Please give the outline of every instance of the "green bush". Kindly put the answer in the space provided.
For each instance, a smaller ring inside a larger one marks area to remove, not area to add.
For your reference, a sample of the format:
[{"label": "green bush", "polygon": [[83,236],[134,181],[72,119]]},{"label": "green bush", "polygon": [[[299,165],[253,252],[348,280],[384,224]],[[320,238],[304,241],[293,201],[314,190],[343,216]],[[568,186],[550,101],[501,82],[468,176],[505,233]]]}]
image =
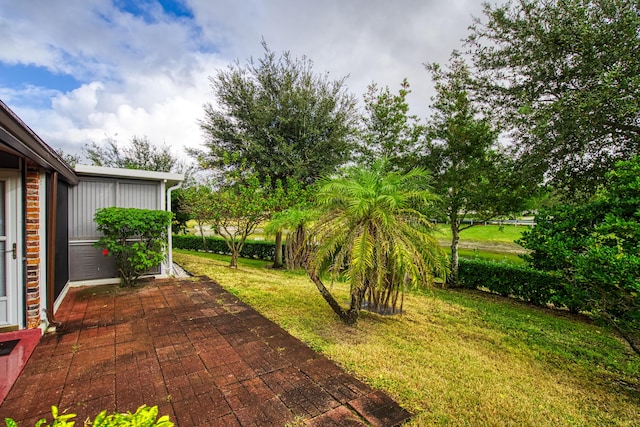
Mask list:
[{"label": "green bush", "polygon": [[94,219],[97,224],[97,230],[102,233],[102,237],[96,242],[95,246],[103,248],[105,256],[114,256],[119,271],[123,286],[133,286],[140,276],[162,262],[164,258],[163,250],[167,239],[167,228],[170,223],[172,216],[171,212],[130,208],[109,207],[96,210]]},{"label": "green bush", "polygon": [[[266,260],[274,260],[275,252],[275,243],[266,241],[253,241],[247,240],[239,256],[244,258]],[[197,251],[204,251],[202,237],[193,235],[173,235],[172,240],[173,248]],[[206,239],[207,251],[225,255],[231,255],[231,251],[224,240],[218,237],[208,236]]]},{"label": "green bush", "polygon": [[[158,406],[150,407],[143,405],[137,409],[135,413],[125,413],[107,414],[106,409],[95,417],[94,421],[85,421],[84,426],[101,427],[173,427],[174,425],[167,415],[158,418]],[[47,420],[43,418],[36,423],[34,427],[73,427],[76,422],[72,420],[77,416],[74,414],[59,414],[57,407],[53,406],[52,411],[53,420],[51,424],[48,424]],[[18,427],[18,425],[12,418],[5,418],[6,427]]]},{"label": "green bush", "polygon": [[489,261],[459,259],[459,278],[464,288],[483,289],[506,296],[511,296],[534,304],[543,305],[550,302],[558,306],[564,306],[562,281],[557,277],[551,274],[539,271],[523,265],[500,263]]}]

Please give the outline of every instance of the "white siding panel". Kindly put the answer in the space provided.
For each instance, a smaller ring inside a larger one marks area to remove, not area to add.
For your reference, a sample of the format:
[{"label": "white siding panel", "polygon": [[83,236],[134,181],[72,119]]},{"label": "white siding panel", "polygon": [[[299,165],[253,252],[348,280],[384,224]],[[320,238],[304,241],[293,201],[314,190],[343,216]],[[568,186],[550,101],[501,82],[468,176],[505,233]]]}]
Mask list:
[{"label": "white siding panel", "polygon": [[122,182],[119,183],[118,206],[129,208],[150,209],[155,210],[160,209],[160,205],[158,201],[159,184],[155,183],[150,184],[142,183],[134,183]]},{"label": "white siding panel", "polygon": [[96,210],[99,208],[114,206],[116,201],[116,181],[82,181],[76,186],[71,188],[69,194],[69,239],[72,240],[98,239],[99,235],[96,230],[96,223],[92,220]]}]

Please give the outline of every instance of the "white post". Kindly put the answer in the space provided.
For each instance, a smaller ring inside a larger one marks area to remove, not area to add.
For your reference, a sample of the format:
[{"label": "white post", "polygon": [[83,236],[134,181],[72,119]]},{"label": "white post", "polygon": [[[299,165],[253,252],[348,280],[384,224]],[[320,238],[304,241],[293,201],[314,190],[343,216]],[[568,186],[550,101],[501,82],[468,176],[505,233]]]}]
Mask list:
[{"label": "white post", "polygon": [[[168,263],[168,267],[169,271],[168,276],[171,276],[173,271],[172,243],[172,223],[170,220],[168,227],[168,241],[167,247]],[[183,183],[178,183],[178,184],[167,189],[167,196],[166,209],[168,212],[172,212],[171,199],[171,195],[172,191],[181,187]]]}]

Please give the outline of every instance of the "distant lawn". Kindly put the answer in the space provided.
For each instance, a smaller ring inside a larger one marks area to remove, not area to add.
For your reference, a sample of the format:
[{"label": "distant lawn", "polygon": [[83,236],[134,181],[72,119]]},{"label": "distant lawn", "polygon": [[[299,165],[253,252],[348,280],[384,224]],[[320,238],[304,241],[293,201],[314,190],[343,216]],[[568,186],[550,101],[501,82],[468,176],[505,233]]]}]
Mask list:
[{"label": "distant lawn", "polygon": [[[492,252],[484,250],[459,249],[459,256],[462,258],[473,259],[477,259],[489,261],[502,262],[514,264],[523,264],[526,262],[516,254],[507,253],[501,252]],[[451,253],[450,252],[447,247],[447,253]]]},{"label": "distant lawn", "polygon": [[[523,231],[529,229],[529,226],[520,226],[506,225],[502,227],[495,225],[474,225],[474,226],[461,232],[461,240],[487,241],[511,243],[520,238]],[[445,224],[439,224],[437,225],[439,232],[438,238],[443,239],[451,239],[450,226]]]},{"label": "distant lawn", "polygon": [[[239,270],[227,268],[229,257],[175,250],[174,260],[194,274],[206,274],[291,333],[374,387],[384,390],[415,415],[409,426],[441,425],[464,426],[579,426],[606,425],[637,426],[640,412],[640,359],[609,331],[569,315],[564,315],[475,291],[427,290],[413,292],[405,298],[405,315],[387,318],[365,312],[356,328],[342,325],[304,274],[266,269],[267,262],[240,260]],[[348,289],[336,282],[330,289],[346,301]]]}]

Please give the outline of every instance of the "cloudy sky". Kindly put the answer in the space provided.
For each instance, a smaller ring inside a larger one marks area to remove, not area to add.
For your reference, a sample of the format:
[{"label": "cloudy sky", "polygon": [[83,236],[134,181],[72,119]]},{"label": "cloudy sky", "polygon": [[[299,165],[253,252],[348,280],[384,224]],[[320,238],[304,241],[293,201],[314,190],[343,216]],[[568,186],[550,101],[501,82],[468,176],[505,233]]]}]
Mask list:
[{"label": "cloudy sky", "polygon": [[347,75],[347,88],[361,99],[368,84],[375,82],[396,91],[403,78],[408,78],[413,92],[410,99],[413,114],[425,116],[433,93],[430,79],[422,64],[426,62],[446,62],[452,49],[459,48],[473,16],[481,16],[480,0],[193,0],[0,0],[0,98],[11,108],[49,145],[69,153],[79,153],[85,143],[112,137],[123,145],[133,136],[147,136],[154,144],[169,144],[177,155],[184,156],[182,148],[199,146],[203,138],[196,121],[202,117],[203,104],[214,100],[207,78],[234,60],[244,64],[248,58],[262,56],[261,38],[276,52],[289,51],[296,56],[306,55],[313,61],[315,70],[337,79]]}]

